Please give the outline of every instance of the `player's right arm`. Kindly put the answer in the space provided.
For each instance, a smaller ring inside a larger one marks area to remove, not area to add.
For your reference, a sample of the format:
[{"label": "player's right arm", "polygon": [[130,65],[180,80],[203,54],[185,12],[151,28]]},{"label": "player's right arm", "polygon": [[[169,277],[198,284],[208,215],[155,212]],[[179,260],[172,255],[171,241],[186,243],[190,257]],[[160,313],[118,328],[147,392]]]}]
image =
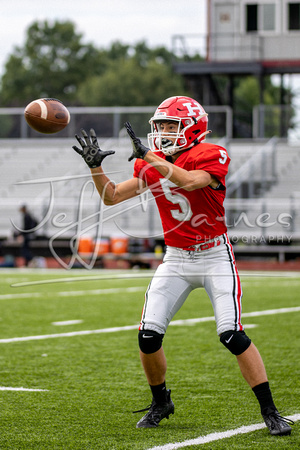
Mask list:
[{"label": "player's right arm", "polygon": [[109,179],[102,169],[101,165],[104,158],[115,153],[114,151],[104,151],[100,149],[95,131],[91,128],[90,133],[90,137],[83,128],[81,131],[82,137],[75,135],[76,138],[81,148],[73,145],[73,148],[84,160],[89,167],[91,171],[95,185],[100,196],[106,205],[114,205],[123,201],[134,197],[144,192],[147,188],[145,182],[138,178],[133,178],[123,182],[116,184]]},{"label": "player's right arm", "polygon": [[105,205],[114,205],[119,203],[123,201],[134,197],[142,193],[147,189],[144,181],[138,178],[132,178],[123,182],[116,184],[107,177],[104,172],[101,166],[91,170],[95,186],[96,186],[97,190]]}]

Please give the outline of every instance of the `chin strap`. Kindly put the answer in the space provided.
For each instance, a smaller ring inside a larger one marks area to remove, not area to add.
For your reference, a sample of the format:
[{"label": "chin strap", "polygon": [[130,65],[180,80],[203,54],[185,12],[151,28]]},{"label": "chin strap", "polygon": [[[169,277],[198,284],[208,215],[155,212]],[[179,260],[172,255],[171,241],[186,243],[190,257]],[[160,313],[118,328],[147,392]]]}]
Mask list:
[{"label": "chin strap", "polygon": [[[197,138],[195,140],[193,143],[193,145],[196,145],[200,143],[202,138],[204,142],[205,140],[206,135],[211,133],[213,131],[209,130],[208,130],[204,132]],[[203,138],[204,136],[204,140]]]}]

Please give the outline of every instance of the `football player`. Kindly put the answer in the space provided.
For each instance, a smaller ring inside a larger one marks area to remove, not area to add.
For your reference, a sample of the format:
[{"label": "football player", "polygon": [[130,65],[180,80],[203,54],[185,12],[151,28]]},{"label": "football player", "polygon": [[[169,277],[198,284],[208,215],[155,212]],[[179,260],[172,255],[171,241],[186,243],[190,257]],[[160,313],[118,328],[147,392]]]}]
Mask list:
[{"label": "football player", "polygon": [[174,96],[163,101],[158,107],[150,121],[151,131],[148,135],[149,148],[144,146],[127,121],[125,126],[132,142],[133,150],[129,160],[135,159],[133,178],[115,185],[105,174],[101,165],[104,158],[115,152],[100,150],[94,130],[88,134],[82,129],[82,137],[75,135],[80,147],[73,147],[83,158],[90,168],[98,192],[106,205],[113,205],[134,197],[149,189],[155,197],[162,223],[166,248],[166,253],[147,290],[138,336],[141,362],[152,393],[151,407],[139,411],[148,411],[137,423],[137,428],[156,428],[162,419],[167,418],[174,413],[174,405],[165,379],[167,364],[162,344],[168,325],[194,288],[204,287],[211,301],[215,317],[218,335],[222,344],[235,356],[243,376],[257,397],[263,418],[272,435],[283,435],[291,433],[290,421],[280,415],[273,401],[265,368],[259,352],[244,330],[241,320],[242,289],[233,251],[227,233],[223,203],[226,191],[225,180],[230,159],[224,147],[204,142],[208,131],[208,117],[202,106],[192,98],[181,96]]}]

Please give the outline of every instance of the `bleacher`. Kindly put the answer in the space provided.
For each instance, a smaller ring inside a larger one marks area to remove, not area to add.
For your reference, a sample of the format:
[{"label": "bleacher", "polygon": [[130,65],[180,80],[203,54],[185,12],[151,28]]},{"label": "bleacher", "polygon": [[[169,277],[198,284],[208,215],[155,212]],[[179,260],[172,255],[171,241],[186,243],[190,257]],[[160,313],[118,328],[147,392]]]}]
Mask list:
[{"label": "bleacher", "polygon": [[[72,139],[46,139],[4,139],[0,141],[0,164],[1,170],[0,193],[0,239],[10,238],[14,230],[13,224],[20,227],[21,219],[19,209],[22,204],[26,204],[34,215],[42,224],[35,234],[55,239],[69,239],[77,233],[106,237],[125,234],[131,239],[144,238],[162,239],[162,230],[158,213],[151,193],[112,207],[104,206],[93,186],[89,169],[71,147],[77,143]],[[244,174],[244,178],[234,186],[226,202],[226,218],[233,243],[248,245],[282,244],[286,246],[297,245],[300,240],[300,184],[299,180],[300,158],[300,146],[291,146],[286,143],[276,142],[273,152],[265,152],[267,156],[267,166],[262,168],[261,150],[266,142],[244,141],[230,141],[225,144],[231,158],[230,171],[227,178],[229,185],[239,171]],[[134,161],[129,163],[127,159],[131,152],[131,144],[126,137],[98,140],[103,150],[116,150],[116,155],[105,159],[103,166],[110,178],[117,183],[132,176]],[[245,193],[249,192],[249,185],[252,185],[251,198],[245,198]],[[246,166],[252,157],[253,162],[252,171]],[[224,141],[219,141],[219,145],[224,145]],[[100,217],[102,226],[98,227]],[[263,170],[267,170],[265,178]]]},{"label": "bleacher", "polygon": [[[63,224],[71,221],[75,222],[80,204],[83,210],[83,216],[91,219],[85,219],[85,228],[91,227],[93,219],[103,213],[103,235],[120,234],[123,227],[128,234],[146,236],[153,231],[148,226],[155,227],[154,234],[161,233],[160,221],[154,218],[156,210],[153,202],[149,201],[147,211],[143,211],[138,198],[113,207],[102,206],[97,193],[94,189],[89,169],[71,147],[76,143],[72,139],[55,140],[57,139],[42,140],[32,139],[15,141],[10,139],[1,141],[0,160],[2,175],[0,185],[0,205],[1,209],[0,224],[0,238],[4,238],[12,234],[13,228],[11,221],[20,226],[20,218],[19,207],[23,204],[27,204],[30,210],[38,220],[42,220],[48,210],[51,198],[53,202],[53,210],[50,218],[37,232],[41,234],[51,235],[60,231],[57,225],[52,224],[50,219],[63,212],[66,216],[60,227],[64,229]],[[107,139],[99,142],[102,149],[115,149],[116,155],[105,160],[104,167],[112,180],[118,182],[132,177],[133,169],[133,162],[129,163],[127,159],[131,149],[128,139]],[[69,227],[64,236],[69,237],[73,235],[74,230]],[[86,231],[93,235],[96,231],[92,229]],[[136,209],[140,210],[138,223]],[[151,214],[149,219],[149,210]],[[143,226],[140,226],[142,220]]]},{"label": "bleacher", "polygon": [[[229,233],[235,236],[244,236],[247,242],[247,235],[266,241],[270,238],[274,242],[291,242],[300,241],[300,217],[299,213],[300,207],[299,197],[297,193],[300,189],[299,175],[300,169],[300,146],[292,146],[282,142],[275,141],[269,146],[260,147],[253,155],[253,163],[249,165],[250,158],[237,167],[235,171],[232,170],[227,178],[228,192],[226,203],[227,214],[230,219],[229,226]],[[238,161],[241,149],[237,143],[230,143],[231,158]],[[241,181],[239,185],[233,185],[236,179]]]}]

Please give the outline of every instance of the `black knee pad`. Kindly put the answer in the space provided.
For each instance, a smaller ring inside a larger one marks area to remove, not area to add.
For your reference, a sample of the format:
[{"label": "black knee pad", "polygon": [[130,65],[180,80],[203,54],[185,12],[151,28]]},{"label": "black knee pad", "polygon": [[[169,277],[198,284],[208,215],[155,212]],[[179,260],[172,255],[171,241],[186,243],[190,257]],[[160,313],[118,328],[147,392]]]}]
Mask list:
[{"label": "black knee pad", "polygon": [[249,347],[251,343],[251,339],[248,337],[244,331],[236,331],[230,330],[232,331],[227,331],[221,334],[220,339],[221,343],[235,355],[239,355],[243,353]]},{"label": "black knee pad", "polygon": [[157,351],[161,348],[164,335],[151,330],[140,330],[138,336],[139,342],[139,346],[141,351],[146,354],[150,354],[153,353]]}]

